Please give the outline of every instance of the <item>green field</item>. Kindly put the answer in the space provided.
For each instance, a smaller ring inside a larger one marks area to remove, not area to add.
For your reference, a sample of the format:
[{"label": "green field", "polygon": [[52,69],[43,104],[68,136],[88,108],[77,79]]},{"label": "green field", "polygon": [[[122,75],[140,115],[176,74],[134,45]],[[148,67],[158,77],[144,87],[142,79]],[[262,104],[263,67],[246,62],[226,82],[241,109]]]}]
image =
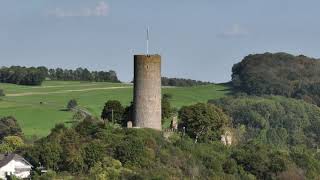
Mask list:
[{"label": "green field", "polygon": [[[48,134],[50,130],[55,124],[70,121],[74,113],[63,111],[63,110],[70,99],[76,99],[80,107],[87,110],[95,116],[99,117],[104,104],[108,100],[118,100],[125,105],[129,105],[132,100],[132,85],[128,84],[93,82],[56,81],[55,81],[45,81],[42,86],[33,87],[27,86],[21,86],[10,84],[0,84],[0,89],[4,90],[7,96],[0,99],[0,117],[7,116],[12,116],[16,117],[26,136],[44,136]],[[173,98],[171,102],[174,107],[179,107],[199,102],[205,102],[209,99],[214,99],[222,97],[228,92],[228,88],[223,85],[209,85],[203,86],[182,88],[174,87],[163,87],[163,93],[169,93],[173,95]]]}]

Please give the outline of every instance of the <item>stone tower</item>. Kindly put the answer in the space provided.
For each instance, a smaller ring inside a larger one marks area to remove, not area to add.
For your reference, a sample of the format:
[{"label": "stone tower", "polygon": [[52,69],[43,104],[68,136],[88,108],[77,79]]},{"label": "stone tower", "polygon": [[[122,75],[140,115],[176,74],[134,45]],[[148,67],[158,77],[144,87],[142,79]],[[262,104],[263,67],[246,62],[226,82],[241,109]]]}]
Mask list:
[{"label": "stone tower", "polygon": [[136,127],[158,129],[156,130],[161,130],[161,55],[134,55],[134,112],[133,110],[134,126]]}]

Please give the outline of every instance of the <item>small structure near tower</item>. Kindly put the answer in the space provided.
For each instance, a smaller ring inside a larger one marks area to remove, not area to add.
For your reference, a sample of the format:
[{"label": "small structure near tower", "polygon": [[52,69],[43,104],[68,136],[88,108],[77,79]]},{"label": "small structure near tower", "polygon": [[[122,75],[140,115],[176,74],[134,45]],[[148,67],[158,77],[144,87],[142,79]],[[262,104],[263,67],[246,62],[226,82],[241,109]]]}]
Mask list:
[{"label": "small structure near tower", "polygon": [[171,121],[170,128],[174,131],[178,130],[178,117],[176,116],[175,115]]},{"label": "small structure near tower", "polygon": [[232,145],[233,141],[232,137],[232,133],[231,132],[227,130],[222,136],[221,134],[221,142],[225,145],[229,146]]},{"label": "small structure near tower", "polygon": [[161,55],[134,55],[134,109],[133,111],[134,127],[143,128],[150,128],[158,130],[161,130]]},{"label": "small structure near tower", "polygon": [[127,128],[132,128],[133,126],[132,121],[128,121],[127,124]]}]

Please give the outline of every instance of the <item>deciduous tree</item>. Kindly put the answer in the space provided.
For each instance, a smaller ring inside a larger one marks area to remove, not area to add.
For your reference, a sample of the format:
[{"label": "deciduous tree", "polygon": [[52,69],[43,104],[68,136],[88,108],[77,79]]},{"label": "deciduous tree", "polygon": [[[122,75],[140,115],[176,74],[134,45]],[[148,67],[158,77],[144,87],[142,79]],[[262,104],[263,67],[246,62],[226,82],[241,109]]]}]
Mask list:
[{"label": "deciduous tree", "polygon": [[223,133],[223,129],[229,124],[229,120],[228,115],[224,114],[222,110],[214,105],[202,103],[199,103],[194,105],[182,107],[179,112],[179,116],[181,120],[181,126],[184,126],[187,134],[191,137],[196,139],[202,142],[207,142],[220,139],[221,134]]},{"label": "deciduous tree", "polygon": [[77,101],[75,99],[71,99],[71,101],[70,99],[67,105],[67,110],[71,111],[71,110],[75,109],[78,105]]},{"label": "deciduous tree", "polygon": [[110,100],[106,102],[102,112],[101,117],[102,119],[110,121],[113,121],[114,123],[123,124],[123,118],[124,108],[119,101],[115,100]]}]

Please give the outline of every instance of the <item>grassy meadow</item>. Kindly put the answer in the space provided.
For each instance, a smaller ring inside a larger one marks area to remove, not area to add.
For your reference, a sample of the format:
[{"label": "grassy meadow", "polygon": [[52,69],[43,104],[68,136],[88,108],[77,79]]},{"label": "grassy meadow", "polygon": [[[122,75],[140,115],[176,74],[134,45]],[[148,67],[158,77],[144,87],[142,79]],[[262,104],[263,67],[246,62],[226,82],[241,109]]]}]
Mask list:
[{"label": "grassy meadow", "polygon": [[[52,127],[56,124],[70,121],[74,113],[70,112],[64,111],[67,103],[70,99],[76,99],[80,107],[87,110],[95,116],[99,117],[104,104],[108,100],[118,100],[124,105],[129,105],[132,100],[132,96],[133,90],[130,84],[96,82],[61,81],[45,81],[42,85],[34,87],[0,83],[0,88],[5,91],[6,96],[0,98],[0,117],[7,116],[14,116],[18,121],[23,130],[24,134],[28,137],[33,136],[43,136],[47,135]],[[180,107],[184,105],[188,105],[199,102],[205,102],[209,99],[213,99],[222,97],[228,92],[228,88],[223,85],[206,85],[208,86],[184,87],[164,87],[162,92],[172,94],[173,98],[171,102],[174,107]]]}]

